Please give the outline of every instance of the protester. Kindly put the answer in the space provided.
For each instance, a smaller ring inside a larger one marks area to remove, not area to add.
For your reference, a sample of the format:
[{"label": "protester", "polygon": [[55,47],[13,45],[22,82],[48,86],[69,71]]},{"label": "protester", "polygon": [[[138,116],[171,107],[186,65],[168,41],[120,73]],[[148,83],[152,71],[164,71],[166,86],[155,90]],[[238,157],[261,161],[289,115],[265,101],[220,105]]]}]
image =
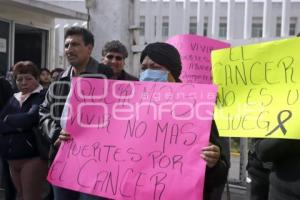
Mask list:
[{"label": "protester", "polygon": [[[70,65],[57,81],[53,82],[48,91],[45,100],[40,108],[40,125],[44,132],[46,132],[52,145],[50,159],[53,160],[60,145],[64,141],[71,139],[71,135],[64,130],[61,126],[60,120],[62,116],[64,106],[66,102],[67,95],[69,94],[70,88],[69,84],[72,78],[73,77],[85,75],[85,77],[89,75],[97,75],[103,77],[111,78],[113,74],[112,69],[102,64],[100,64],[93,58],[91,56],[94,44],[94,36],[90,31],[84,28],[75,26],[68,29],[65,34],[65,54],[70,64]],[[65,200],[69,199],[75,200],[80,198],[83,199],[94,199],[93,196],[55,186],[53,186],[54,196],[55,200]]]},{"label": "protester", "polygon": [[[1,157],[0,158],[0,166],[1,164],[0,170],[1,168],[0,175],[1,179],[0,182],[1,184],[0,185],[5,191],[5,200],[11,200],[15,199],[15,189],[12,182],[9,171],[9,167],[7,161]],[[0,77],[0,113],[6,104],[13,94],[13,91],[10,84],[4,77]]]},{"label": "protester", "polygon": [[102,50],[102,57],[101,61],[103,64],[111,66],[114,72],[113,79],[120,80],[131,80],[136,81],[139,79],[131,75],[124,70],[125,62],[125,60],[128,56],[128,52],[126,48],[120,41],[116,40],[111,40],[113,41],[108,42],[105,44],[103,49]]},{"label": "protester", "polygon": [[58,79],[58,76],[64,72],[64,69],[60,68],[56,68],[52,70],[50,74],[51,74],[51,78],[53,82],[54,81]]},{"label": "protester", "polygon": [[44,89],[48,89],[51,83],[51,78],[50,71],[46,68],[42,68],[40,71],[40,78],[39,76],[40,83]]},{"label": "protester", "polygon": [[[181,82],[179,78],[182,68],[179,54],[176,48],[169,44],[165,43],[160,43],[158,42],[147,45],[145,49],[142,51],[140,60],[141,66],[142,71],[139,78],[140,81],[147,81],[170,82]],[[222,148],[220,139],[218,136],[218,131],[213,120],[210,141],[211,142],[209,146],[202,149],[201,157],[207,162],[207,167],[205,179],[204,194],[203,200],[220,200],[222,195],[223,189],[226,182],[229,166],[229,155],[226,156],[224,149],[227,148],[228,150],[228,143],[224,143],[226,148]]]},{"label": "protester", "polygon": [[33,129],[38,125],[38,112],[39,106],[44,99],[45,92],[42,87],[38,82],[39,76],[39,71],[35,64],[29,61],[17,62],[14,68],[14,78],[20,92],[14,94],[14,95],[4,107],[0,115],[0,133],[1,137],[0,142],[0,151],[1,155],[4,159],[8,160],[10,172],[13,182],[17,191],[17,200],[41,200],[42,196],[43,184],[46,178],[47,172],[47,162],[41,159],[37,146],[36,139]]},{"label": "protester", "polygon": [[[300,199],[300,175],[299,171],[300,167],[300,140],[282,139],[262,139],[257,142],[255,146],[255,150],[258,156],[258,158],[264,162],[271,162],[273,165],[269,177],[269,193],[268,200],[293,200]],[[296,37],[300,37],[300,33],[299,32]]]},{"label": "protester", "polygon": [[270,173],[269,180],[270,180],[269,193],[269,200],[293,200],[300,199],[300,175],[299,171],[300,167],[300,140],[280,139],[261,139],[256,145],[256,150],[258,157],[264,162],[273,162],[273,167]]},{"label": "protester", "polygon": [[260,141],[262,139],[254,139],[254,141],[253,148],[250,149],[248,153],[248,160],[247,169],[250,180],[249,186],[250,184],[249,193],[250,197],[248,198],[251,200],[264,200],[268,199],[269,189],[269,175],[271,171],[272,167],[272,163],[269,162],[267,163],[262,162],[258,157],[255,148],[256,143]]}]

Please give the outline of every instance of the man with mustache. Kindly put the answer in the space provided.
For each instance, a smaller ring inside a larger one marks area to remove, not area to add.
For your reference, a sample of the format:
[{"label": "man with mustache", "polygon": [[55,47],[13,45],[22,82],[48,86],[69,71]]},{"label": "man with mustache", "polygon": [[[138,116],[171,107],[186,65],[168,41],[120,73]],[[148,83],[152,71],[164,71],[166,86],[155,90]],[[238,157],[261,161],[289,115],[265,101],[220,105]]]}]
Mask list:
[{"label": "man with mustache", "polygon": [[[88,30],[81,27],[71,27],[66,31],[65,38],[65,46],[64,51],[70,65],[57,81],[51,84],[45,99],[40,108],[40,125],[44,133],[46,133],[51,143],[50,156],[50,160],[53,160],[60,145],[64,141],[71,139],[71,135],[61,127],[61,120],[63,113],[65,103],[70,90],[70,83],[72,78],[84,75],[85,76],[93,75],[92,77],[98,76],[104,78],[112,78],[113,72],[111,68],[102,64],[100,64],[93,58],[91,56],[94,44],[94,35]],[[91,195],[84,194],[74,191],[55,186],[53,186],[54,196],[55,200],[78,199],[91,199]]]}]

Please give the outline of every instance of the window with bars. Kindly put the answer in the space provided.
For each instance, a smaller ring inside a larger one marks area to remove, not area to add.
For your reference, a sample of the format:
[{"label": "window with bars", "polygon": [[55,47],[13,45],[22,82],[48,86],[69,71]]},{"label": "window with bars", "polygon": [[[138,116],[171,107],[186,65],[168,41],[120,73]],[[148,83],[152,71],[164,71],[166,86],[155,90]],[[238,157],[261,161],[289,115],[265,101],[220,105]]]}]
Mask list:
[{"label": "window with bars", "polygon": [[190,16],[189,29],[189,33],[192,34],[197,34],[197,17],[192,16],[191,18]]},{"label": "window with bars", "polygon": [[277,17],[276,22],[276,37],[280,37],[281,35],[281,17]]},{"label": "window with bars", "polygon": [[262,19],[261,17],[254,17],[252,20],[252,26],[251,37],[255,38],[262,37],[263,28]]},{"label": "window with bars", "polygon": [[145,36],[145,16],[140,16],[140,32],[139,30],[140,36]]},{"label": "window with bars", "polygon": [[226,17],[222,17],[220,18],[219,29],[219,37],[222,38],[226,38],[227,36],[227,19]]},{"label": "window with bars", "polygon": [[[292,17],[290,18],[289,27],[289,35],[292,36],[296,35],[297,33],[297,17]],[[276,28],[276,36],[279,37],[281,36],[281,17],[277,17]]]},{"label": "window with bars", "polygon": [[208,34],[208,17],[204,17],[203,31],[203,36],[207,36]]},{"label": "window with bars", "polygon": [[168,37],[169,33],[169,17],[167,16],[163,16],[162,21],[162,36],[164,37]]},{"label": "window with bars", "polygon": [[289,35],[292,36],[296,35],[297,33],[297,17],[292,17],[290,18],[289,31]]}]

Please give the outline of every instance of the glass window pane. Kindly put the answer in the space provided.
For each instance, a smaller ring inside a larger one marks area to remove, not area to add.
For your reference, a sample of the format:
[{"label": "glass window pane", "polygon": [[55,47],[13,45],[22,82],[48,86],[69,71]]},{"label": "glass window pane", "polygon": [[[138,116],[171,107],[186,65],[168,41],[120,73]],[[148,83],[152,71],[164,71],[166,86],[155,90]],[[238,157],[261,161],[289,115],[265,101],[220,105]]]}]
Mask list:
[{"label": "glass window pane", "polygon": [[139,30],[140,36],[144,36],[145,34],[145,16],[140,16],[140,32]]}]

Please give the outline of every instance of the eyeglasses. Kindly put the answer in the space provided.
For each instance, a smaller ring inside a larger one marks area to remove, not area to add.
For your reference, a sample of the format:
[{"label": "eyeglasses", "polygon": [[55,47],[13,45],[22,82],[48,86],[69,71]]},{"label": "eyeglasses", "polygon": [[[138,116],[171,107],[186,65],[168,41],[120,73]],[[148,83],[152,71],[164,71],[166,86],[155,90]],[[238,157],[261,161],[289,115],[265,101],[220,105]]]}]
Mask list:
[{"label": "eyeglasses", "polygon": [[109,60],[112,60],[114,57],[116,61],[120,61],[123,60],[123,57],[121,56],[108,55],[105,57]]}]

